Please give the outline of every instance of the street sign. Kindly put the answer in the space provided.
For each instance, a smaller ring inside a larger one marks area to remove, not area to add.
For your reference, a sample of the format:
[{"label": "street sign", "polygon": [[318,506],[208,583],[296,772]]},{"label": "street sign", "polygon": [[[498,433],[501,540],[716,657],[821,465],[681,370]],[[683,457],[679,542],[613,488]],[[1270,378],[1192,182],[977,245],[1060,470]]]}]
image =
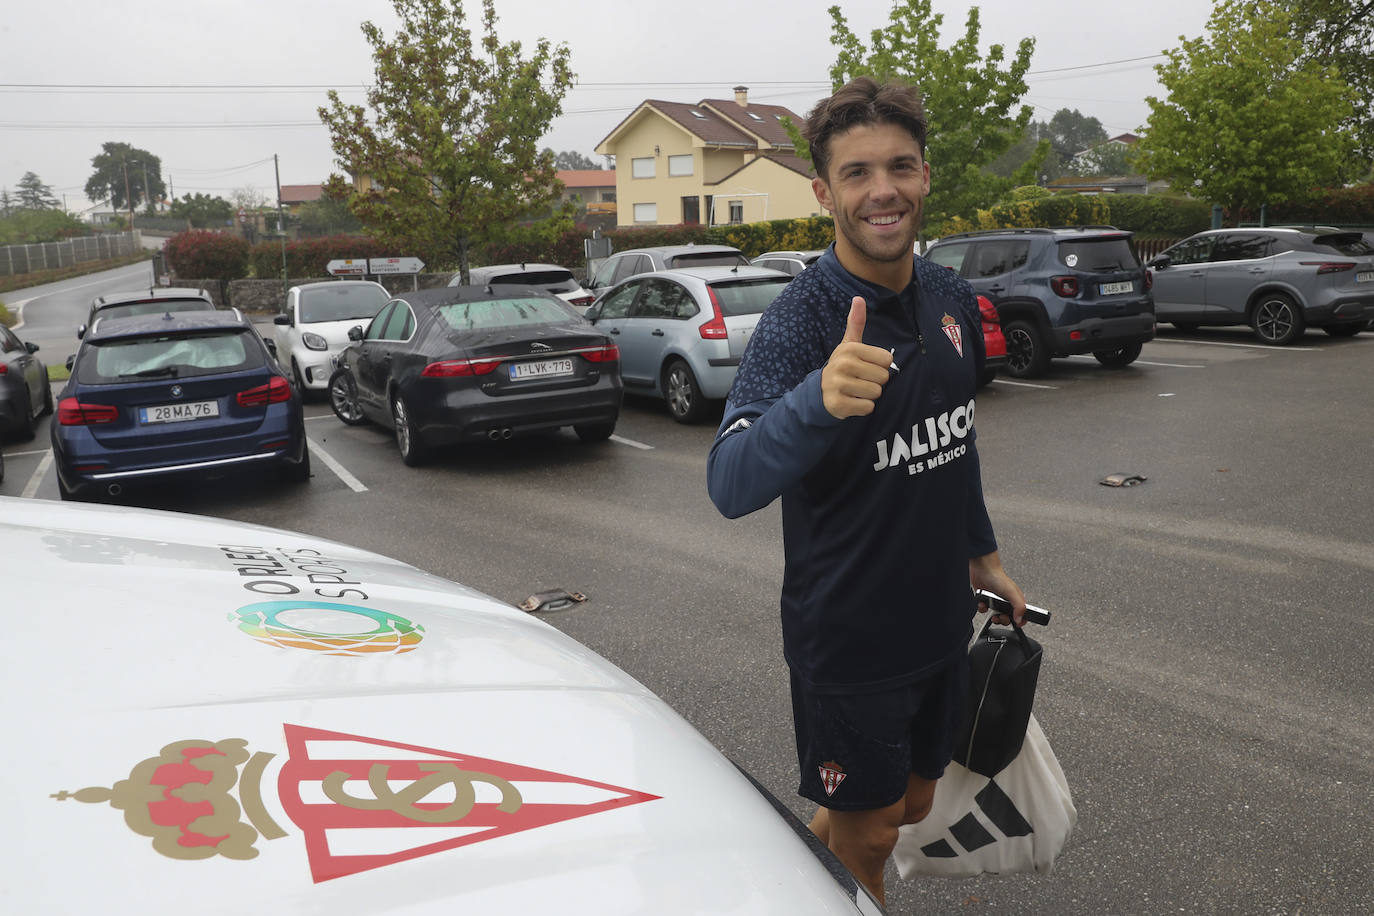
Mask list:
[{"label": "street sign", "polygon": [[411,257],[402,257],[400,258],[373,258],[368,260],[370,274],[377,275],[408,274],[418,274],[424,267],[424,263],[419,258]]},{"label": "street sign", "polygon": [[333,276],[365,276],[368,272],[368,259],[337,259],[329,261],[326,268],[327,272]]}]

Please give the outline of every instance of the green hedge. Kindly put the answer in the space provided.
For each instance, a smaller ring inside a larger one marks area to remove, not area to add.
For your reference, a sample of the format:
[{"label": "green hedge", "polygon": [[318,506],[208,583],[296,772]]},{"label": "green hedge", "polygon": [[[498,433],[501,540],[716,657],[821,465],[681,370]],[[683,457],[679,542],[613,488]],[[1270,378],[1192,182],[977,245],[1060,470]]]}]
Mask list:
[{"label": "green hedge", "polygon": [[1091,225],[1111,225],[1134,232],[1137,236],[1180,238],[1210,227],[1211,206],[1203,201],[1160,195],[1113,194],[1107,195],[1057,194],[1052,196],[1000,203],[988,209],[976,211],[970,218],[952,218],[930,234],[934,237],[960,232],[991,229]]},{"label": "green hedge", "polygon": [[[1273,205],[1266,208],[1266,221],[1270,224],[1331,224],[1342,226],[1374,227],[1374,184],[1365,184],[1347,188],[1321,189],[1314,191],[1307,200]],[[1227,226],[1239,223],[1257,224],[1260,215],[1258,210],[1242,209],[1234,213],[1228,210],[1222,215]]]}]

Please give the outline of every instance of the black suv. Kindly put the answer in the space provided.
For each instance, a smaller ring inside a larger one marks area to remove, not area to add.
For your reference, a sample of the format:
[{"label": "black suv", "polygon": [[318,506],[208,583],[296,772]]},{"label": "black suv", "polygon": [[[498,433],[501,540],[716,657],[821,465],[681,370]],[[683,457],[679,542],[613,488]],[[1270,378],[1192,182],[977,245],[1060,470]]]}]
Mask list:
[{"label": "black suv", "polygon": [[1049,229],[1007,229],[951,235],[931,244],[925,255],[930,262],[954,269],[997,308],[1007,346],[1007,374],[1021,378],[1043,375],[1052,358],[1090,352],[1102,365],[1113,368],[1125,367],[1139,356],[1143,344],[1155,336],[1155,318],[1150,276],[1140,263],[1132,243],[1132,233],[1108,225]]}]

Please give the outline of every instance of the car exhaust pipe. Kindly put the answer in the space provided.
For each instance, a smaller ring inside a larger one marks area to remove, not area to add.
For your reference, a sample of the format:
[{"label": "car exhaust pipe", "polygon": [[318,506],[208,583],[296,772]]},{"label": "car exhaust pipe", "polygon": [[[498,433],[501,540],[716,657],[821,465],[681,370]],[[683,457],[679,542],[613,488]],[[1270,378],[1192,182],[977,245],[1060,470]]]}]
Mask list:
[{"label": "car exhaust pipe", "polygon": [[487,433],[488,438],[493,441],[512,439],[513,431],[509,428],[491,428]]},{"label": "car exhaust pipe", "polygon": [[509,428],[503,428],[500,433],[500,435],[503,440],[507,440],[511,439],[513,435],[513,431]]},{"label": "car exhaust pipe", "polygon": [[497,428],[491,428],[487,434],[489,440],[495,441],[500,439],[501,431]]},{"label": "car exhaust pipe", "polygon": [[122,492],[122,486],[118,483],[110,483],[107,488],[107,494],[111,497],[118,497]]}]

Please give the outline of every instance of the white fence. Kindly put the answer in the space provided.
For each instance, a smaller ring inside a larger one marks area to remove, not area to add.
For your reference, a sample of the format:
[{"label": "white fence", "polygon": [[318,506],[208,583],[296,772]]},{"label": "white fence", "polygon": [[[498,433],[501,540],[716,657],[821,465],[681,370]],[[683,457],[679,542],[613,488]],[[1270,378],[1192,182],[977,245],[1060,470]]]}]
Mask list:
[{"label": "white fence", "polygon": [[141,245],[138,231],[113,234],[107,233],[96,236],[74,238],[58,242],[0,246],[0,277],[71,266],[81,262],[122,257],[137,253]]}]

